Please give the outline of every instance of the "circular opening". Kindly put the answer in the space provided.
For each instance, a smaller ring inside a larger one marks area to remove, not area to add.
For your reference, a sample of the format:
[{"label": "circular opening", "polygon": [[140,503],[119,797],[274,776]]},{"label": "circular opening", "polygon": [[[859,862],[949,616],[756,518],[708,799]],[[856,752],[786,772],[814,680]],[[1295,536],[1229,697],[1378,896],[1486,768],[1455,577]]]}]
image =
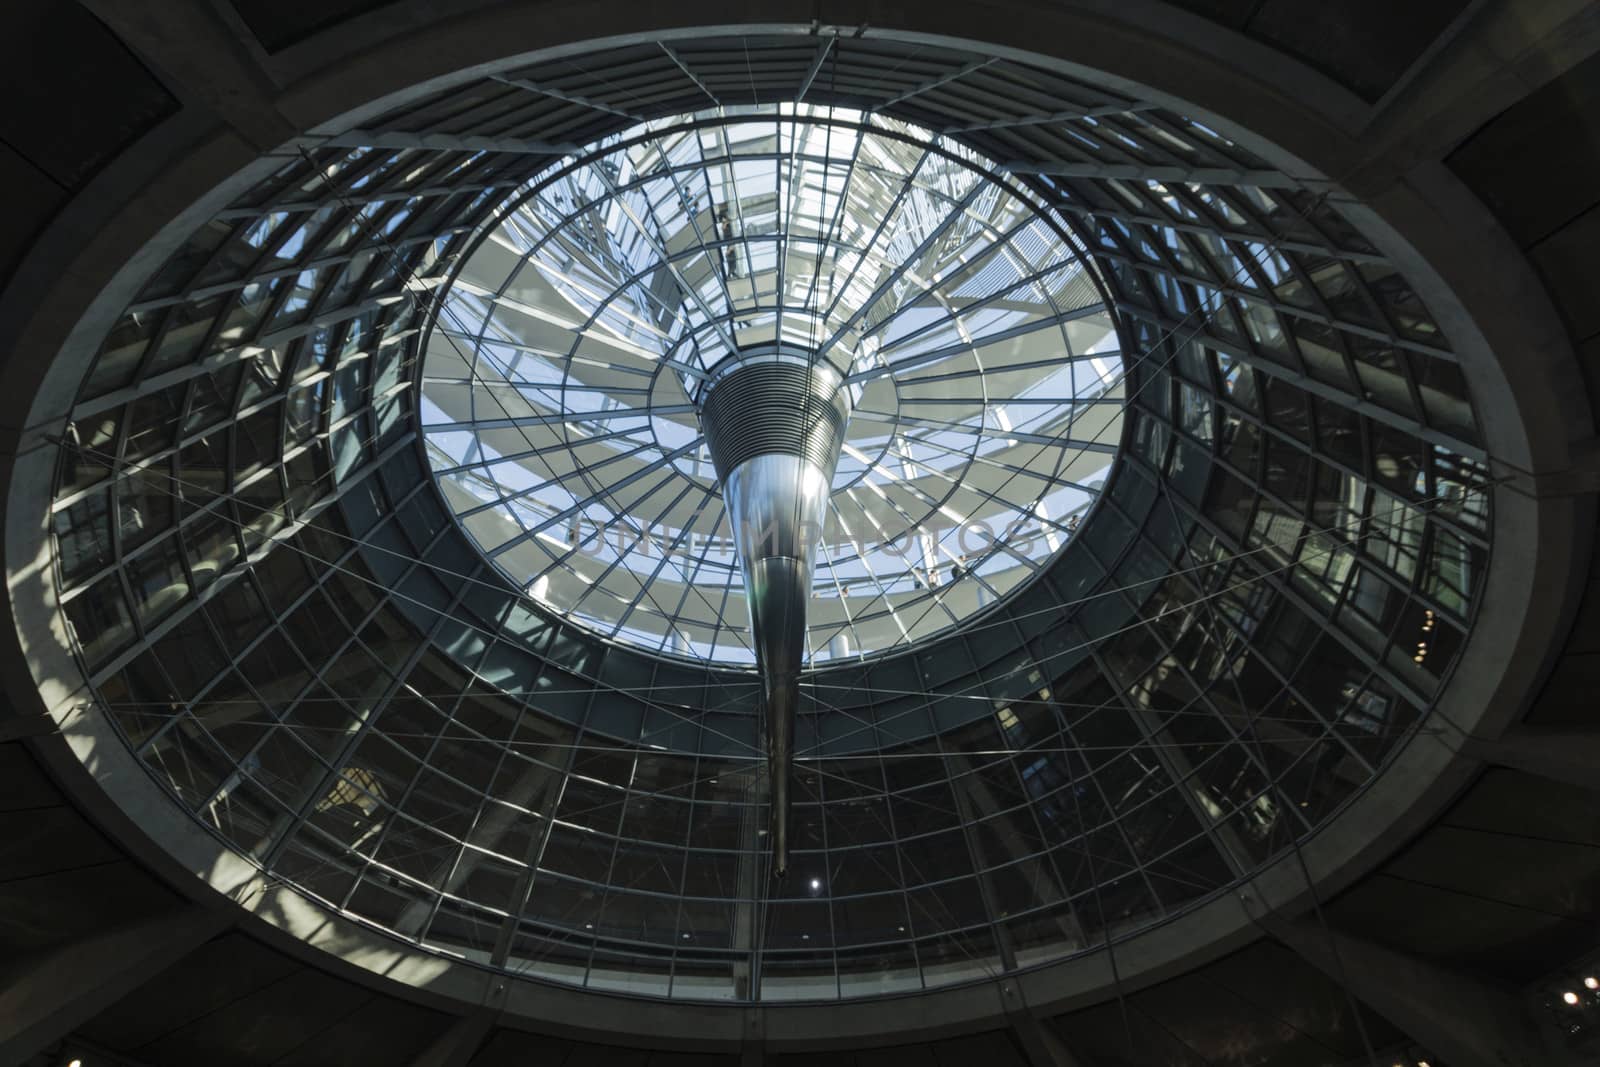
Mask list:
[{"label": "circular opening", "polygon": [[488,559],[535,601],[600,634],[654,652],[737,666],[755,661],[733,533],[701,420],[702,394],[727,367],[753,358],[798,359],[841,377],[853,401],[813,574],[807,645],[812,664],[894,650],[949,629],[1023,585],[1066,545],[1104,483],[1120,438],[1123,373],[1116,330],[1092,271],[1060,218],[987,159],[952,139],[896,119],[840,107],[771,104],[655,119],[607,138],[541,176],[468,257],[439,302],[422,372],[422,423],[434,476],[456,517]]}]

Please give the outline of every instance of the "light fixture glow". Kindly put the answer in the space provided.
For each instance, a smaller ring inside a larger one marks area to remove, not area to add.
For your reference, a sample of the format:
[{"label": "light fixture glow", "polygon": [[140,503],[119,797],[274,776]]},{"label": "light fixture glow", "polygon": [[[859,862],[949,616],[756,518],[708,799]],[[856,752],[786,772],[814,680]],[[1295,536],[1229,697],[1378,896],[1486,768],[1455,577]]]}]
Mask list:
[{"label": "light fixture glow", "polygon": [[1593,990],[1600,989],[1600,979],[1590,976],[1592,977],[1586,977],[1583,981],[1586,988]]},{"label": "light fixture glow", "polygon": [[1575,992],[1567,991],[1562,996],[1564,1001],[1569,1005],[1576,1005],[1579,1001],[1579,997]]}]

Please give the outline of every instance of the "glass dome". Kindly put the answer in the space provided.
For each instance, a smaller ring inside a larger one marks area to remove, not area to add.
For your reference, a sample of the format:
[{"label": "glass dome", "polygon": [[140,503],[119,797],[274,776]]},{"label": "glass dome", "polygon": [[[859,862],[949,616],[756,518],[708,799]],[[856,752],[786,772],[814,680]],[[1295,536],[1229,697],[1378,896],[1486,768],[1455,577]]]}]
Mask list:
[{"label": "glass dome", "polygon": [[[461,81],[239,180],[213,216],[172,242],[97,348],[63,416],[45,568],[75,661],[59,692],[94,694],[93,716],[185,827],[255,869],[314,923],[391,949],[571,988],[731,1005],[903,995],[1076,961],[1195,914],[1340,818],[1432,714],[1479,616],[1491,547],[1490,470],[1461,365],[1424,268],[1373,243],[1359,205],[1329,196],[1195,117],[1015,59],[880,38],[828,42],[840,90],[795,89],[818,55],[814,40],[755,36],[614,47],[586,63],[660,87],[647,107],[562,59]],[[714,481],[693,448],[696,383],[745,338],[828,358],[891,423],[857,420],[833,495],[841,527],[901,513],[940,534],[926,556],[851,579],[879,559],[824,554],[863,642],[807,675],[795,746],[794,866],[787,880],[770,879],[755,683],[709,626],[673,645],[687,606],[666,604],[664,581],[732,597],[737,571],[714,551],[715,527],[666,508],[671,493],[716,508]],[[568,512],[596,525],[687,530],[686,555],[599,547],[561,571]],[[1001,518],[1035,503],[1032,540],[962,557],[955,514]],[[735,100],[752,70],[787,72],[759,110],[696,114],[708,93]],[[919,215],[892,251],[866,238],[914,206]],[[1075,533],[1069,524],[1111,459],[1105,490]],[[553,480],[518,452],[538,452],[570,476]]]},{"label": "glass dome", "polygon": [[816,562],[807,622],[811,663],[881,653],[933,635],[985,609],[1028,581],[1065,545],[1098,495],[1121,437],[1122,369],[1117,334],[1094,275],[1063,218],[969,147],[911,124],[853,109],[787,104],[723,109],[650,121],[611,136],[540,177],[467,257],[442,297],[422,371],[422,426],[437,485],[480,550],[533,600],[601,634],[648,650],[736,666],[755,660],[731,527],[697,412],[714,369],[765,345],[796,351],[841,375],[854,401]]}]

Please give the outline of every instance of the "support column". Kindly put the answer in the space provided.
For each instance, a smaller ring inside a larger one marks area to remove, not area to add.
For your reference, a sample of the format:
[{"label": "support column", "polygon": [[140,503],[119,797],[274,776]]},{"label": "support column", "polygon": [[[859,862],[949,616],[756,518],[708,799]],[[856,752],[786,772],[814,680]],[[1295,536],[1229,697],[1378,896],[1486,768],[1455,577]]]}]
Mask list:
[{"label": "support column", "polygon": [[1307,921],[1268,918],[1257,921],[1276,939],[1335,982],[1348,987],[1352,994],[1452,1067],[1548,1067],[1563,1062],[1552,1055],[1515,991]]},{"label": "support column", "polygon": [[233,912],[190,906],[178,911],[156,915],[9,965],[0,979],[0,1063],[21,1063],[54,1044],[233,924]]},{"label": "support column", "polygon": [[1594,790],[1600,790],[1600,734],[1582,730],[1523,726],[1510,729],[1498,740],[1468,738],[1461,743],[1461,753],[1474,759]]}]

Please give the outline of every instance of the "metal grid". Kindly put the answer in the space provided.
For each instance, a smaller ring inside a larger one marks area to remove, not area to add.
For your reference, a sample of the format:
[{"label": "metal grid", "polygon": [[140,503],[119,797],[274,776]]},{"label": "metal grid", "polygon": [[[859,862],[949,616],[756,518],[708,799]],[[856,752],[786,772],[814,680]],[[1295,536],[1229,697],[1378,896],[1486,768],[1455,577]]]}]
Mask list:
[{"label": "metal grid", "polygon": [[995,603],[1047,566],[1094,502],[1121,434],[1120,355],[1113,321],[1065,228],[956,143],[903,124],[828,107],[742,108],[653,122],[613,137],[540,183],[465,260],[444,296],[422,374],[422,429],[441,490],[482,552],[546,608],[646,650],[743,665],[753,661],[731,531],[696,414],[695,398],[721,360],[753,346],[780,344],[834,364],[855,400],[815,574],[808,655],[812,663],[889,651],[938,632]]},{"label": "metal grid", "polygon": [[[302,891],[397,936],[494,967],[592,987],[690,999],[854,998],[968,980],[1112,944],[1235,883],[1338,811],[1426,716],[1470,625],[1488,546],[1488,477],[1455,361],[1411,289],[1327,202],[1197,123],[1003,60],[862,40],[731,40],[633,49],[471,84],[339,138],[371,147],[321,148],[225,210],[162,267],[106,343],[75,408],[54,509],[60,584],[88,677],[133,747],[194,817]],[[561,155],[645,119],[738,102],[763,103],[802,97],[945,130],[1011,169],[1072,220],[1113,295],[1128,367],[1125,447],[1097,509],[1041,576],[984,616],[909,652],[813,673],[799,729],[794,874],[781,885],[764,881],[751,680],[611,644],[529,603],[460,534],[416,447],[414,288],[435,284],[489,211]]]}]

